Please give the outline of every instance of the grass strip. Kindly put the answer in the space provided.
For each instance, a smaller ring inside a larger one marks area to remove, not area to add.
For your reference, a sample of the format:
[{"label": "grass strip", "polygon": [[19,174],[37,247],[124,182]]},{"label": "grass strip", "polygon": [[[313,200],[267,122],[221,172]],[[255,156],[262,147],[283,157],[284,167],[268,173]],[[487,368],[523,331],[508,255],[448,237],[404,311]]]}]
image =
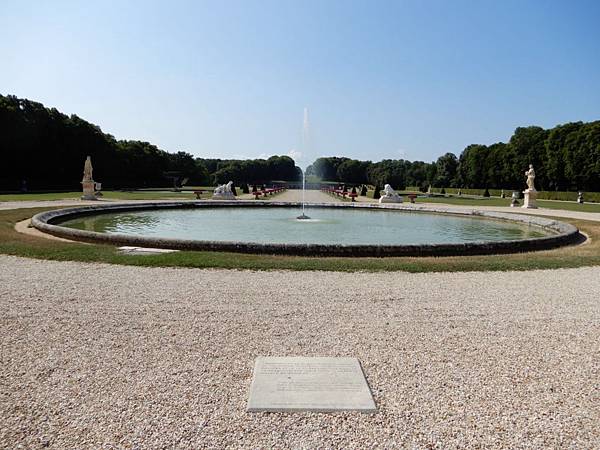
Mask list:
[{"label": "grass strip", "polygon": [[314,270],[351,272],[356,271],[378,272],[384,271],[432,272],[493,271],[569,268],[600,265],[600,223],[580,220],[556,219],[572,223],[591,238],[586,244],[545,251],[518,254],[452,257],[397,257],[375,258],[309,257],[244,254],[220,252],[183,251],[156,255],[134,255],[120,254],[114,246],[98,244],[86,244],[53,240],[17,232],[14,227],[17,222],[27,219],[40,212],[56,208],[47,208],[8,209],[0,212],[0,253],[46,260],[94,262],[152,267],[222,268],[248,270]]}]

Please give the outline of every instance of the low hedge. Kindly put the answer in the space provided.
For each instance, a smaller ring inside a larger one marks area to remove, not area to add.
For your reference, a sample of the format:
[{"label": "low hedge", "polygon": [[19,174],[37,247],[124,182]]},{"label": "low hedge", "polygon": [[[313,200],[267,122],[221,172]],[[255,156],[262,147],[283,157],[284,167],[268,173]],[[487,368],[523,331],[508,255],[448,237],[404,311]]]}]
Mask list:
[{"label": "low hedge", "polygon": [[[538,191],[537,199],[547,200],[576,201],[578,196],[578,192],[566,191]],[[600,203],[600,192],[584,192],[584,202]],[[471,195],[484,196],[485,188],[483,189],[461,189],[462,195]],[[449,195],[457,195],[459,188],[431,188],[432,193],[441,193],[442,189]],[[487,189],[492,197],[500,197],[502,190],[500,189]],[[504,192],[506,197],[511,197],[513,191],[510,189],[505,189]]]}]

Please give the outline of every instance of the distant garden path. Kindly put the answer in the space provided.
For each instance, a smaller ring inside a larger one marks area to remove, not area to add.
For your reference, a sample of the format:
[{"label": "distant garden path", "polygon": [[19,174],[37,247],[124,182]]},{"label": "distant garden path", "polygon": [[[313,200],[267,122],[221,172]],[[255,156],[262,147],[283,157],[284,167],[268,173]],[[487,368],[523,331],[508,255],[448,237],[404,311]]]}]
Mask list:
[{"label": "distant garden path", "polygon": [[[305,193],[305,202],[334,202],[341,201],[332,196],[316,190],[307,190]],[[282,193],[273,197],[272,199],[273,201],[294,202],[302,202],[302,190],[287,190]]]}]

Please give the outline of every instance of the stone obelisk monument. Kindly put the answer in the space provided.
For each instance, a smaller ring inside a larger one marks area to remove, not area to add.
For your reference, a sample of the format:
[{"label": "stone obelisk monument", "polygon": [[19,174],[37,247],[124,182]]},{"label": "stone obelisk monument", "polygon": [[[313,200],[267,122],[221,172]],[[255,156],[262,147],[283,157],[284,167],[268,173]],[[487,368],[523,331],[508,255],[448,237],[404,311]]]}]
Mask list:
[{"label": "stone obelisk monument", "polygon": [[81,182],[83,190],[82,200],[97,200],[95,193],[95,183],[92,176],[92,172],[93,170],[90,156],[87,156],[84,166],[83,178]]}]

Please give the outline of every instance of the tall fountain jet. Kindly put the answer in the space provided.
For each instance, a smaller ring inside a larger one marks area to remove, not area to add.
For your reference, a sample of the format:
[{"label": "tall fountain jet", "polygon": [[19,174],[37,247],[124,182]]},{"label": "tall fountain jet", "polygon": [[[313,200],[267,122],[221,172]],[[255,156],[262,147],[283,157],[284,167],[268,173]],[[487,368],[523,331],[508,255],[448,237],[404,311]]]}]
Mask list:
[{"label": "tall fountain jet", "polygon": [[[309,148],[310,142],[310,133],[309,120],[308,109],[306,106],[304,109],[303,127],[302,132],[302,157],[306,157]],[[302,168],[302,214],[296,218],[300,220],[310,219],[310,217],[305,214],[305,197],[306,175],[306,168]]]},{"label": "tall fountain jet", "polygon": [[309,117],[308,108],[306,107],[305,106],[304,111],[303,127],[302,134],[302,142],[303,150],[306,151],[308,146],[310,136]]}]

